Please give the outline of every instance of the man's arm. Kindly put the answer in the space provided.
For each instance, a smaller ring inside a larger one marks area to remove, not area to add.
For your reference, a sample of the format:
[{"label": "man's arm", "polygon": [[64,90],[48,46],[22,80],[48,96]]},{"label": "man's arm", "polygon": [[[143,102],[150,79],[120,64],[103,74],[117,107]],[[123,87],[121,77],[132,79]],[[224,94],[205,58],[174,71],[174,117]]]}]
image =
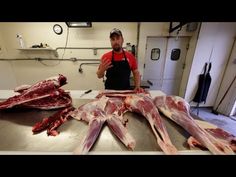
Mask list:
[{"label": "man's arm", "polygon": [[111,66],[111,61],[110,61],[106,59],[102,59],[100,64],[96,73],[98,78],[99,78],[99,79],[104,77],[104,75],[105,71],[113,66],[112,64]]},{"label": "man's arm", "polygon": [[104,72],[106,72],[102,70],[100,66],[102,64],[100,64],[98,69],[96,73],[98,78],[100,79],[100,78],[104,77]]},{"label": "man's arm", "polygon": [[135,87],[134,90],[139,91],[143,92],[142,91],[144,90],[140,87],[140,75],[138,69],[136,69],[131,72],[133,72],[134,80]]}]

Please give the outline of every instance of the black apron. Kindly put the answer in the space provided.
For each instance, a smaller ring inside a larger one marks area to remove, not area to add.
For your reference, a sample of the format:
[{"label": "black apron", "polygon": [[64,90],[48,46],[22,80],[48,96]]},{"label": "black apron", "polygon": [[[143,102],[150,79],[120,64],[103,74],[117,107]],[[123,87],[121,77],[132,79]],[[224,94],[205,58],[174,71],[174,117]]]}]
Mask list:
[{"label": "black apron", "polygon": [[114,51],[112,51],[112,63],[113,67],[109,68],[106,72],[106,78],[107,78],[105,82],[105,89],[120,90],[129,90],[130,88],[130,78],[131,70],[127,59],[125,53],[123,49],[123,53],[125,60],[119,61],[114,61]]}]

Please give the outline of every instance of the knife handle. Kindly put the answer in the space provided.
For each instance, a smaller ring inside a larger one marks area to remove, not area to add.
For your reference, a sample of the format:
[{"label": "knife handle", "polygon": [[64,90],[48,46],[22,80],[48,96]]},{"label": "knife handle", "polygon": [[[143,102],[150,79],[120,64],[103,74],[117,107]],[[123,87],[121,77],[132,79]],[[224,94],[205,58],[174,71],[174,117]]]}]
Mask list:
[{"label": "knife handle", "polygon": [[90,93],[92,90],[87,90],[89,91],[83,92],[86,94]]}]

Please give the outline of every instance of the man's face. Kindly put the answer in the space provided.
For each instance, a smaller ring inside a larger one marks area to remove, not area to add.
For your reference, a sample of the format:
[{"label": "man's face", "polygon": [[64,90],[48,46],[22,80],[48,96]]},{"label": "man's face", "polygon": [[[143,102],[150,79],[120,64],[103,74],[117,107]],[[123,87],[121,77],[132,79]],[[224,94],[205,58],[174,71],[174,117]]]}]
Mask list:
[{"label": "man's face", "polygon": [[121,50],[123,43],[123,37],[115,34],[110,38],[111,45],[114,51],[119,52]]}]

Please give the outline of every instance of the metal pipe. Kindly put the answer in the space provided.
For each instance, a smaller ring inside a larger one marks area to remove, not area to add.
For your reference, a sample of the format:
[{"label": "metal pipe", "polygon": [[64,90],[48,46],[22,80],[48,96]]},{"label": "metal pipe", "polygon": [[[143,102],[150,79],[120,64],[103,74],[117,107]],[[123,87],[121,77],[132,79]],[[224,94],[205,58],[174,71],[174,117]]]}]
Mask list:
[{"label": "metal pipe", "polygon": [[99,63],[81,63],[78,70],[81,74],[83,72],[82,65],[86,65],[95,64],[101,64]]},{"label": "metal pipe", "polygon": [[111,47],[58,47],[57,46],[56,51],[60,49],[111,49]]},{"label": "metal pipe", "polygon": [[138,52],[139,42],[140,28],[140,22],[138,22],[137,29],[137,39],[136,52],[136,57],[138,60]]},{"label": "metal pipe", "polygon": [[[58,51],[56,50],[63,49],[90,49],[94,50],[103,49],[113,49],[110,47],[58,47],[54,50]],[[122,47],[125,49],[126,49],[126,47]]]},{"label": "metal pipe", "polygon": [[16,59],[0,59],[0,61],[24,61],[22,60],[29,61],[35,60],[38,61],[46,60],[53,61],[74,61],[72,62],[81,61],[100,61],[100,59],[81,59],[75,58],[63,59],[55,58],[57,59],[47,58],[31,58],[21,59],[23,58],[19,59],[15,58]]}]

